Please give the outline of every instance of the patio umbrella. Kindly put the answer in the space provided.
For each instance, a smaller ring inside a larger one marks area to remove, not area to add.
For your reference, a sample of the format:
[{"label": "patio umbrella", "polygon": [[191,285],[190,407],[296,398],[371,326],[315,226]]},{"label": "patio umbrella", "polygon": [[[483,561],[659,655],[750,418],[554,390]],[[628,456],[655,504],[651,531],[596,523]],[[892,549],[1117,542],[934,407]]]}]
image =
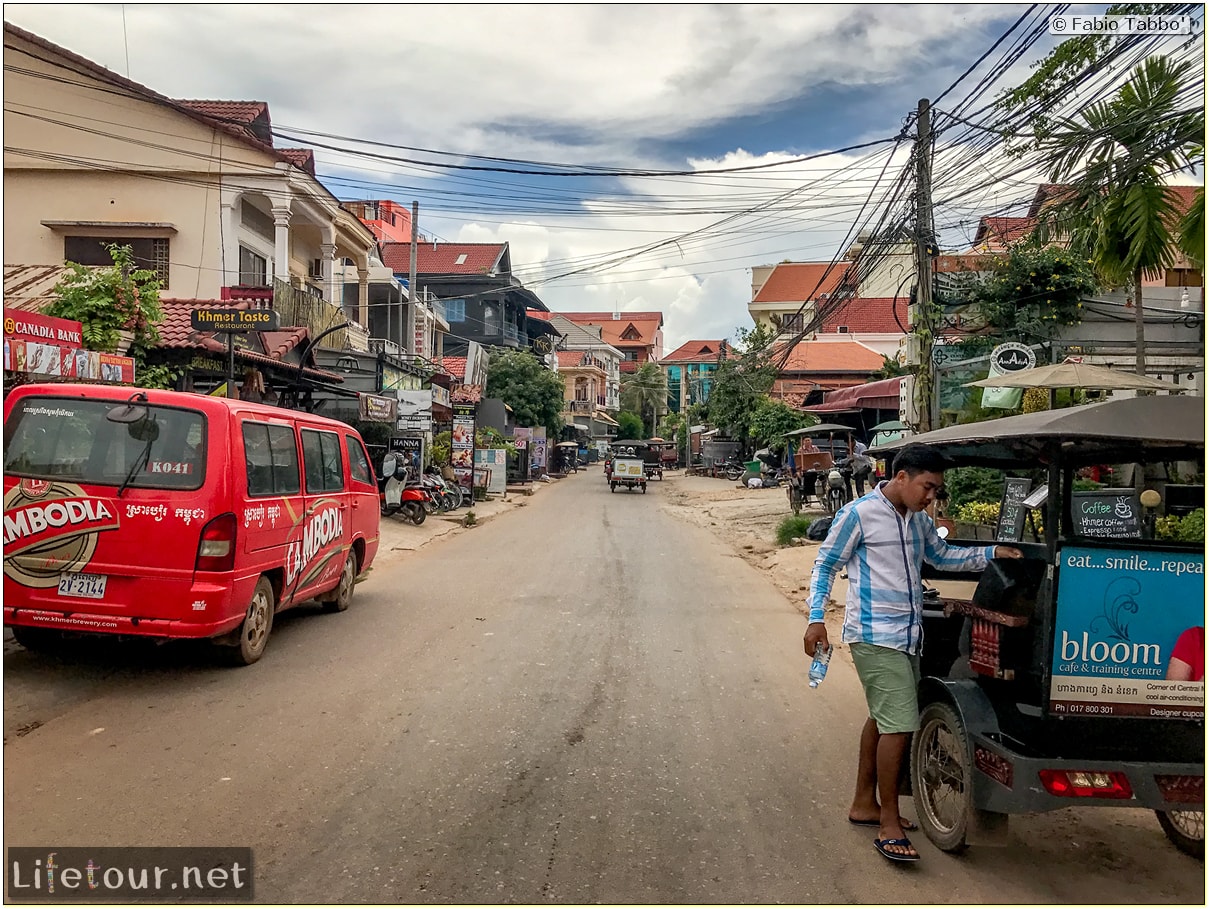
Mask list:
[{"label": "patio umbrella", "polygon": [[824,423],[791,431],[784,434],[787,437],[794,437],[808,435],[812,435],[818,433],[832,433],[836,432],[851,433],[857,432],[852,427],[838,424],[830,424]]},{"label": "patio umbrella", "polygon": [[869,430],[870,433],[900,431],[910,429],[906,424],[898,420],[890,420],[876,425]]},{"label": "patio umbrella", "polygon": [[965,384],[963,387],[1038,388],[1085,388],[1109,390],[1152,390],[1176,391],[1181,390],[1180,386],[1149,377],[1084,363],[1065,362],[1058,364],[1049,364],[1030,369],[1016,371]]}]

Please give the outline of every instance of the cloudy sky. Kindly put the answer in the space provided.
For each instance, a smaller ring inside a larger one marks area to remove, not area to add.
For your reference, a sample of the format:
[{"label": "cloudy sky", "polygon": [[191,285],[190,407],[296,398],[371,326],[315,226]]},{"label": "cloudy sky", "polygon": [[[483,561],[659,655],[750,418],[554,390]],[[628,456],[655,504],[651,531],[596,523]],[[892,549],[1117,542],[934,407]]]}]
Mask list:
[{"label": "cloudy sky", "polygon": [[[279,146],[315,145],[320,177],[340,198],[392,198],[404,204],[419,200],[421,233],[450,241],[509,241],[514,271],[554,310],[662,310],[668,351],[690,338],[721,338],[749,325],[750,267],[785,260],[830,261],[866,204],[866,218],[906,162],[907,147],[892,142],[776,167],[738,171],[896,137],[920,98],[937,98],[1027,12],[1028,5],[503,5],[7,5],[5,19],[171,97],[268,101]],[[1026,175],[970,198],[940,221],[951,243],[969,242],[980,204],[994,209],[1032,194]],[[559,176],[453,169],[452,164],[549,171],[529,164],[486,162],[467,155],[569,165],[579,176]],[[1019,81],[1053,41],[1045,36],[1004,75],[1003,86]],[[975,86],[977,70],[949,95],[953,103]]]}]

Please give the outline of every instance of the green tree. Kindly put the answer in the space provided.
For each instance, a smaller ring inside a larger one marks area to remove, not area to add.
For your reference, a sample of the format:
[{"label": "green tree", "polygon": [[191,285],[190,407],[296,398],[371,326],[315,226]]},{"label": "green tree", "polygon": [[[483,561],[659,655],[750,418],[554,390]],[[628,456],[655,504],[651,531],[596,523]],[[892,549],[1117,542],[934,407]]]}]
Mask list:
[{"label": "green tree", "polygon": [[625,410],[639,414],[643,421],[643,434],[640,438],[648,438],[654,435],[661,410],[666,407],[667,393],[666,375],[656,363],[648,362],[641,365],[636,372],[623,378],[620,391],[621,405]]},{"label": "green tree", "polygon": [[1068,236],[1071,251],[1093,262],[1106,281],[1131,288],[1135,305],[1136,345],[1136,372],[1145,373],[1145,335],[1142,290],[1143,276],[1159,274],[1175,262],[1179,225],[1178,196],[1163,183],[1164,176],[1203,165],[1204,107],[1201,91],[1189,98],[1186,89],[1196,81],[1192,63],[1173,64],[1167,57],[1152,56],[1139,65],[1111,99],[1087,105],[1073,118],[1061,118],[1040,144],[1051,157],[1050,180],[1070,186],[1060,200],[1043,212],[1042,236]]},{"label": "green tree", "polygon": [[731,355],[721,361],[714,375],[708,405],[708,419],[712,424],[726,432],[729,437],[739,440],[744,451],[748,450],[750,437],[750,416],[766,398],[780,369],[774,358],[778,351],[774,345],[775,329],[765,325],[758,325],[751,330],[737,329],[738,341],[731,349]]},{"label": "green tree", "polygon": [[47,315],[81,322],[83,344],[86,349],[111,353],[118,351],[123,331],[131,336],[129,353],[135,362],[135,377],[139,386],[170,388],[174,386],[179,372],[166,366],[151,364],[148,357],[160,340],[158,328],[164,318],[159,298],[160,284],[156,271],[137,268],[132,249],[129,245],[108,244],[106,248],[114,264],[106,267],[89,267],[67,261],[65,274],[54,288],[56,298],[47,309]]},{"label": "green tree", "polygon": [[751,415],[748,426],[750,439],[758,446],[765,446],[778,454],[784,452],[786,445],[785,433],[817,424],[819,420],[814,416],[795,409],[782,402],[765,398],[757,404]]},{"label": "green tree", "polygon": [[545,426],[548,438],[557,439],[563,426],[560,414],[563,407],[565,386],[560,377],[540,363],[530,351],[496,348],[491,351],[487,373],[486,396],[503,400],[512,410],[517,426]]},{"label": "green tree", "polygon": [[912,372],[911,368],[901,363],[896,359],[883,354],[883,363],[881,368],[870,375],[870,381],[873,381],[895,377],[905,376]]},{"label": "green tree", "polygon": [[1090,264],[1070,251],[1056,246],[1040,246],[1030,243],[1015,246],[994,264],[988,277],[971,286],[970,295],[987,324],[999,338],[1030,343],[1049,343],[1062,327],[1077,325],[1082,321],[1082,299],[1096,290],[1096,278]]},{"label": "green tree", "polygon": [[617,414],[618,432],[618,438],[623,439],[643,440],[647,437],[644,431],[643,420],[639,415],[628,411],[622,411]]}]

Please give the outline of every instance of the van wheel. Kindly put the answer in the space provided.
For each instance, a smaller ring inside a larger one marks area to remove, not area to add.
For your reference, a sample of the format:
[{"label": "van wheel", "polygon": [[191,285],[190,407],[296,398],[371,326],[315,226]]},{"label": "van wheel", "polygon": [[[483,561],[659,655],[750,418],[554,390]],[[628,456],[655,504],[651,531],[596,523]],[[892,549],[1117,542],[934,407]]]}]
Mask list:
[{"label": "van wheel", "polygon": [[267,578],[262,576],[258,580],[244,620],[238,631],[238,642],[228,655],[236,665],[251,665],[260,659],[265,649],[272,627],[275,608],[275,598],[272,586]]},{"label": "van wheel", "polygon": [[328,612],[341,612],[347,610],[351,603],[357,575],[357,561],[355,552],[351,548],[343,566],[338,584],[332,592],[332,598],[320,601]]}]

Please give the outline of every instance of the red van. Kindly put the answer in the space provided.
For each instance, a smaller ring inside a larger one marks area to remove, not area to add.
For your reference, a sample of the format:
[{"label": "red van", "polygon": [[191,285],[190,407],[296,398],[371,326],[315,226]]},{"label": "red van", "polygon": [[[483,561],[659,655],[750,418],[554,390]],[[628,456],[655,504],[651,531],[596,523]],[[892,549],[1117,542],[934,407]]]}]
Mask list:
[{"label": "red van", "polygon": [[371,566],[379,544],[379,507],[375,476],[360,435],[347,424],[314,415],[235,400],[188,393],[73,384],[37,384],[18,387],[4,401],[4,621],[19,642],[32,648],[51,644],[66,632],[214,639],[240,664],[251,664],[262,656],[276,612],[315,597],[337,612],[348,608],[357,578]]}]

